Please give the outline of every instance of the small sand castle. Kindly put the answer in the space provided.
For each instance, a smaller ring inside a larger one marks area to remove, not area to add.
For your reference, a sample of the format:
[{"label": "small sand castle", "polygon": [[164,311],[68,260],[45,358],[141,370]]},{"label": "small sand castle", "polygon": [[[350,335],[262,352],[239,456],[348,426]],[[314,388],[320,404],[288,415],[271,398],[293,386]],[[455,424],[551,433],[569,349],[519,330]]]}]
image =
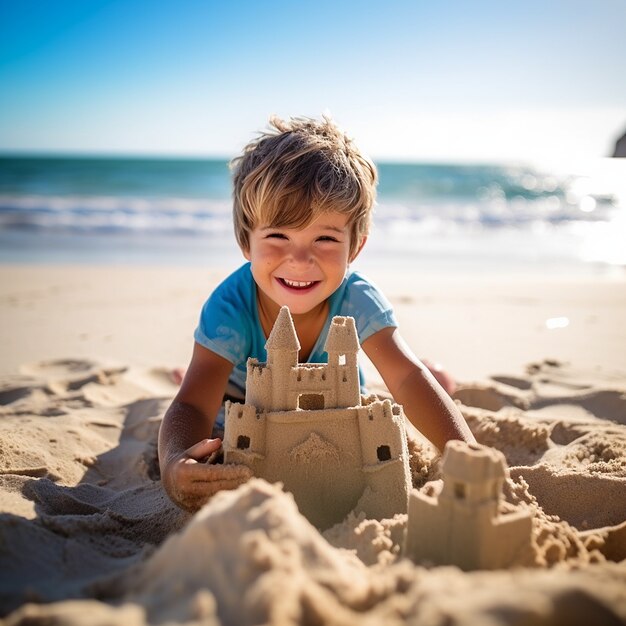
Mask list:
[{"label": "small sand castle", "polygon": [[280,481],[293,494],[300,511],[318,528],[324,529],[342,521],[350,511],[364,512],[368,517],[382,519],[406,512],[410,482],[407,448],[402,407],[390,401],[361,396],[357,360],[359,344],[353,317],[334,317],[331,323],[325,347],[329,357],[327,364],[298,364],[299,343],[289,309],[282,307],[266,345],[268,363],[261,363],[256,359],[248,359],[245,404],[227,402],[224,441],[225,462],[245,464],[258,476],[272,482]]},{"label": "small sand castle", "polygon": [[456,565],[464,570],[505,568],[517,564],[523,564],[530,548],[532,521],[530,511],[520,510],[502,515],[499,510],[503,484],[508,472],[503,454],[494,448],[476,444],[469,445],[460,441],[450,441],[446,446],[442,462],[443,484],[438,494],[432,496],[414,489],[410,496],[404,554],[416,562],[427,561],[437,565]]}]

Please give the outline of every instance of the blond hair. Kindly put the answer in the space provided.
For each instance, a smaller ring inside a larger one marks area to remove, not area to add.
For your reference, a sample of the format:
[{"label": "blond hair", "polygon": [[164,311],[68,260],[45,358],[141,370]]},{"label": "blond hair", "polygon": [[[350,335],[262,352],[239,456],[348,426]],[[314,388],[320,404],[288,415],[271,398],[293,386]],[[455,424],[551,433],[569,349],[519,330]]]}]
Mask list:
[{"label": "blond hair", "polygon": [[234,192],[234,228],[238,244],[245,251],[249,250],[249,234],[256,227],[304,228],[325,212],[336,212],[347,215],[350,228],[350,255],[354,255],[369,230],[377,183],[376,167],[335,124],[330,118],[325,116],[320,120],[305,118],[291,118],[288,122],[274,116],[270,120],[270,129],[248,144],[241,155],[232,161]]}]

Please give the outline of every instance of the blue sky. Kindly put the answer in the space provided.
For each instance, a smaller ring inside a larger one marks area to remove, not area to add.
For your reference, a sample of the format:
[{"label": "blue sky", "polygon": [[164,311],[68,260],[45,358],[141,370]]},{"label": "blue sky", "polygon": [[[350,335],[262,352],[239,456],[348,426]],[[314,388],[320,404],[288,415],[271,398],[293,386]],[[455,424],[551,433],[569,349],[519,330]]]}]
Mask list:
[{"label": "blue sky", "polygon": [[625,0],[476,1],[298,1],[125,0],[0,0],[0,147],[1,151],[160,154],[233,156],[265,124],[270,114],[315,116],[328,111],[376,159],[482,161],[606,156],[626,124],[626,4]]}]

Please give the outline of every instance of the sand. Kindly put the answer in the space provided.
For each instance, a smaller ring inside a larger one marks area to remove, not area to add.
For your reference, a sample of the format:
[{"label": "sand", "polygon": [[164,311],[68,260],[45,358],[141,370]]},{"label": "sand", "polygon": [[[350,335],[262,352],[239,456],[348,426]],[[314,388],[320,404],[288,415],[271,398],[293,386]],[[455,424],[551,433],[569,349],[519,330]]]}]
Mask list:
[{"label": "sand", "polygon": [[[169,269],[0,267],[0,315],[3,348],[0,363],[0,610],[4,624],[522,624],[626,624],[626,363],[623,318],[626,294],[624,278],[582,279],[450,277],[438,281],[416,277],[374,276],[394,301],[408,341],[420,354],[444,360],[461,381],[455,396],[478,441],[502,450],[510,469],[503,507],[525,506],[533,512],[533,551],[527,566],[506,570],[463,572],[454,566],[430,567],[400,557],[406,515],[380,521],[354,515],[320,534],[298,511],[292,496],[277,486],[255,478],[235,491],[219,493],[194,516],[171,505],[160,486],[155,446],[159,423],[176,389],[167,372],[172,365],[184,365],[191,348],[190,337],[203,297],[225,271]],[[412,483],[421,489],[438,476],[438,455],[424,441],[410,444]],[[569,325],[550,329],[545,321],[567,316]]]}]

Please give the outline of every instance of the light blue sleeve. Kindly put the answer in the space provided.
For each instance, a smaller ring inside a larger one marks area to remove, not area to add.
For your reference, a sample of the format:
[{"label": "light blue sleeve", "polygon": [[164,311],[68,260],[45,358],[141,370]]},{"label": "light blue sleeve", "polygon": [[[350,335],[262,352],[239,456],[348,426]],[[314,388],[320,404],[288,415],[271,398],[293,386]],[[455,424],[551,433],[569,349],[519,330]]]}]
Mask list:
[{"label": "light blue sleeve", "polygon": [[340,312],[335,314],[351,316],[354,318],[358,336],[361,344],[372,335],[384,328],[398,326],[396,318],[391,304],[379,288],[367,278],[358,272],[353,272],[348,277],[342,304],[340,308]]},{"label": "light blue sleeve", "polygon": [[246,285],[242,278],[240,269],[229,277],[215,289],[202,308],[198,325],[194,333],[194,338],[196,342],[236,365],[246,361],[250,352],[251,336],[249,325],[249,316],[245,314],[249,297],[246,291]]}]

